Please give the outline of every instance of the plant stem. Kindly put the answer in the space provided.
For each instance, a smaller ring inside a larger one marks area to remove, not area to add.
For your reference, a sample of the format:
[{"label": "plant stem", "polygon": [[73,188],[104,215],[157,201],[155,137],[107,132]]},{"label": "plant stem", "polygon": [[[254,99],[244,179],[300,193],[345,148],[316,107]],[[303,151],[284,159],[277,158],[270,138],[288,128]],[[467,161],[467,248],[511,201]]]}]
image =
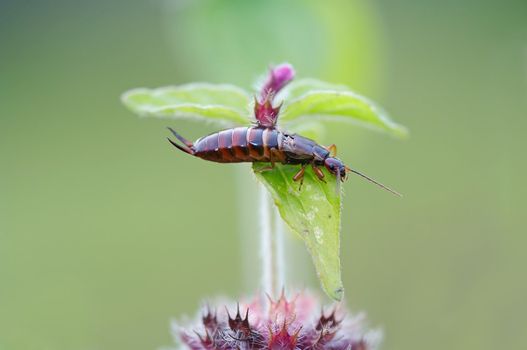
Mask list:
[{"label": "plant stem", "polygon": [[277,208],[271,200],[268,200],[272,208],[273,216],[274,239],[276,251],[275,265],[276,267],[276,277],[277,283],[275,293],[280,293],[283,288],[285,288],[286,275],[285,254],[285,228],[284,223],[281,217]]},{"label": "plant stem", "polygon": [[272,297],[276,297],[279,291],[284,285],[284,254],[283,227],[280,221],[280,217],[277,211],[274,207],[266,188],[261,184],[259,189],[260,223],[260,243],[262,267],[262,291]]}]

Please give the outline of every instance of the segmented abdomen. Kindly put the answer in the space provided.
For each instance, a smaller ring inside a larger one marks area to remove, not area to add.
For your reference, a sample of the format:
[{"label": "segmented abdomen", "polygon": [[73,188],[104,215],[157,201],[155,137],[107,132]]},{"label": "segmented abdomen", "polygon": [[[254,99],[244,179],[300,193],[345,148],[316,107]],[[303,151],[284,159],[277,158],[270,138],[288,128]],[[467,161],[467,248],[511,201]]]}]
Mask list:
[{"label": "segmented abdomen", "polygon": [[211,161],[226,163],[247,162],[281,162],[285,161],[285,154],[279,150],[279,144],[282,137],[281,133],[277,130],[273,128],[251,127],[239,127],[237,128],[229,129],[214,133],[199,139],[194,144],[195,156]]}]

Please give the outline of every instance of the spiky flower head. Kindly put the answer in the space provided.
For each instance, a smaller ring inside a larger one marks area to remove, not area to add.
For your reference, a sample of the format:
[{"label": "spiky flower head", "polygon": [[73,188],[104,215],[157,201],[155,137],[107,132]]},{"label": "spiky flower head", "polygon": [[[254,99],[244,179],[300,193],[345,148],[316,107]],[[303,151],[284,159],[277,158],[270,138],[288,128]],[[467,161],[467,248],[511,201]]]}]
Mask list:
[{"label": "spiky flower head", "polygon": [[341,303],[325,311],[320,305],[316,297],[306,292],[295,294],[292,298],[287,299],[283,293],[277,300],[257,298],[247,303],[215,308],[207,307],[202,314],[200,322],[189,329],[174,325],[174,333],[186,347],[192,350],[247,350],[252,349],[293,350],[298,349],[323,350],[327,349],[336,350],[371,350],[376,348],[381,336],[379,330],[367,330],[363,324],[363,315],[347,315]]}]

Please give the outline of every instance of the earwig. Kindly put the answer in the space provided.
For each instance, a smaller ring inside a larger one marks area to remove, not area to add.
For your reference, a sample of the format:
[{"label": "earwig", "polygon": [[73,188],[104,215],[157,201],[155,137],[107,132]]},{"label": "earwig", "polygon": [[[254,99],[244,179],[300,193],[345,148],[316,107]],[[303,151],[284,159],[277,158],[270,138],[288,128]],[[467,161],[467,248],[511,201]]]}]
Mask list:
[{"label": "earwig", "polygon": [[336,176],[338,185],[342,181],[346,180],[349,172],[356,174],[384,189],[400,197],[402,195],[364,174],[345,165],[340,159],[336,158],[336,149],[334,145],[327,147],[322,146],[310,139],[297,134],[291,134],[280,131],[272,125],[263,125],[259,124],[255,126],[231,128],[210,134],[199,139],[193,143],[181,136],[174,129],[168,128],[182,145],[168,138],[171,144],[180,150],[191,155],[210,161],[222,163],[257,162],[270,163],[270,168],[274,167],[275,163],[298,165],[302,166],[292,179],[299,182],[301,187],[307,166],[310,165],[314,173],[320,181],[325,182],[325,176],[320,167],[324,166],[332,175]]}]

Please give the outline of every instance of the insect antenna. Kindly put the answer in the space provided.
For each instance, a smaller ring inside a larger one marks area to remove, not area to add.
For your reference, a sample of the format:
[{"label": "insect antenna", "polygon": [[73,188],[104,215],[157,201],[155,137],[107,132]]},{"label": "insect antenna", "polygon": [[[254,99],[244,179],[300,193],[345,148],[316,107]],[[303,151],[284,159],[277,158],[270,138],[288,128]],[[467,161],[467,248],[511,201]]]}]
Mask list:
[{"label": "insect antenna", "polygon": [[362,173],[356,170],[350,168],[346,166],[346,170],[354,173],[373,183],[387,191],[391,192],[391,193],[400,197],[402,197],[402,195],[396,191],[390,188]]}]

